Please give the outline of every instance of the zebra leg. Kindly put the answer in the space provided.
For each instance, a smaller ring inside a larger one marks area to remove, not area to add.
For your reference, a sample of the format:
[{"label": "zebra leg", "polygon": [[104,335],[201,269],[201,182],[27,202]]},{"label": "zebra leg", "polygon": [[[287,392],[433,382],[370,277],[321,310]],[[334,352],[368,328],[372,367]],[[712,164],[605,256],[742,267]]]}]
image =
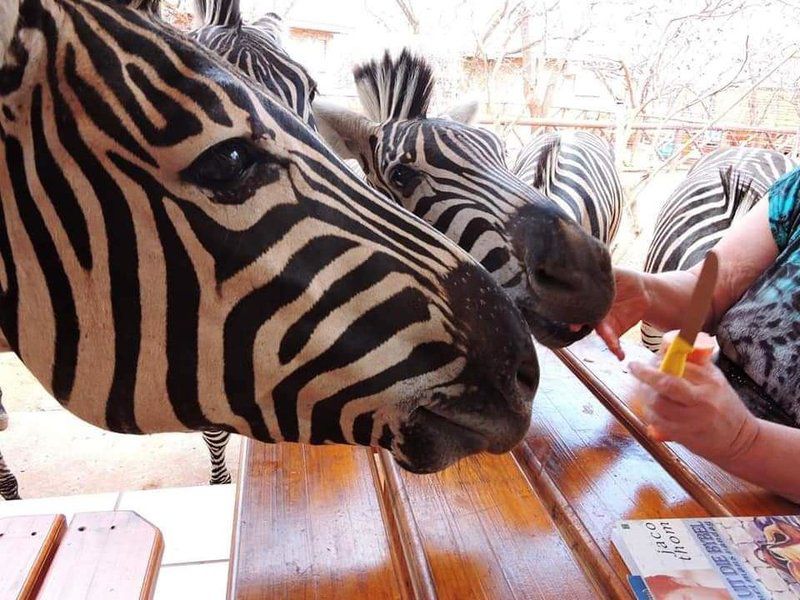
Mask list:
[{"label": "zebra leg", "polygon": [[2,389],[0,389],[0,431],[7,429],[8,423],[8,416],[6,411],[3,406],[2,401]]},{"label": "zebra leg", "polygon": [[213,485],[231,483],[232,478],[226,464],[225,453],[227,444],[230,438],[230,433],[222,430],[208,430],[202,432],[203,439],[207,446],[209,451],[211,464],[211,475],[210,484]]},{"label": "zebra leg", "polygon": [[[18,492],[18,483],[16,478],[6,464],[1,452],[0,454],[0,496],[6,500],[15,500],[20,499]],[[8,416],[2,404],[2,390],[0,390],[0,431],[6,430],[8,423]]]},{"label": "zebra leg", "polygon": [[0,454],[0,496],[6,500],[19,500],[20,498],[18,491],[18,483],[16,478],[7,466],[1,452]]},{"label": "zebra leg", "polygon": [[642,342],[644,346],[652,352],[658,352],[661,344],[662,338],[664,332],[646,322],[642,322],[640,329]]}]

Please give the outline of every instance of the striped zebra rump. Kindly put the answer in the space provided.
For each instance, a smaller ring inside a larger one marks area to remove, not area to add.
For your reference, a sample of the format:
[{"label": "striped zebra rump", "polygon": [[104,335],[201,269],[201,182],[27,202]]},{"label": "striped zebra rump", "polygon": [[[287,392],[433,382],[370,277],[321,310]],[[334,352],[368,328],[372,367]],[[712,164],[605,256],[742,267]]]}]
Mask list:
[{"label": "striped zebra rump", "polygon": [[[707,252],[716,245],[728,229],[766,195],[770,187],[776,180],[796,166],[796,162],[780,153],[770,150],[742,147],[716,150],[698,161],[679,185],[667,199],[658,214],[653,235],[645,257],[645,272],[652,273],[689,269],[703,260]],[[661,341],[662,332],[648,323],[643,323],[641,329],[642,343],[652,351],[657,351]]]},{"label": "striped zebra rump", "polygon": [[624,193],[614,162],[613,152],[606,142],[593,134],[583,131],[546,133],[536,137],[520,151],[512,170],[520,179],[538,190],[554,202],[577,222],[586,231],[606,244],[611,244],[618,231],[623,207]]}]

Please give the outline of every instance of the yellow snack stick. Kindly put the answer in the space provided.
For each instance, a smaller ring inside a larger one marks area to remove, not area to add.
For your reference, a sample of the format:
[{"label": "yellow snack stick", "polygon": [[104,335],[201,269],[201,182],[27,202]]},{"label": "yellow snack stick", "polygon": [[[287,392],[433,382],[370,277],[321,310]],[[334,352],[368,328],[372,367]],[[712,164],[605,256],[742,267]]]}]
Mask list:
[{"label": "yellow snack stick", "polygon": [[684,340],[681,336],[676,336],[672,343],[668,347],[660,366],[660,371],[669,374],[679,377],[683,377],[688,356],[694,349],[693,345]]},{"label": "yellow snack stick", "polygon": [[[694,344],[711,308],[718,272],[718,258],[712,250],[707,255],[700,272],[697,283],[693,291],[683,326],[673,341],[669,344],[660,366],[660,372],[683,378],[688,357],[694,351]],[[647,429],[648,436],[655,441],[664,441],[665,437],[651,424]]]}]

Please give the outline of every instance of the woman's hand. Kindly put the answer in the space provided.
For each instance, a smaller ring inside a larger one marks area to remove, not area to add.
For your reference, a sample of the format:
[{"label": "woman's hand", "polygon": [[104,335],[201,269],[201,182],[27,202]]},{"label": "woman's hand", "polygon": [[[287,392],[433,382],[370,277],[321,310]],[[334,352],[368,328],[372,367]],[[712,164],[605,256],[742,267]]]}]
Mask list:
[{"label": "woman's hand", "polygon": [[744,405],[718,368],[709,361],[702,365],[687,363],[684,379],[660,372],[656,367],[634,362],[629,366],[635,377],[645,384],[641,399],[644,407],[645,419],[650,425],[648,430],[657,441],[677,441],[695,453],[717,463],[730,464],[748,452],[759,434],[760,422]]},{"label": "woman's hand", "polygon": [[644,273],[632,270],[617,268],[614,272],[616,287],[616,295],[612,306],[608,314],[596,327],[596,331],[619,360],[623,360],[625,356],[620,343],[620,337],[632,327],[642,320],[650,305],[650,297],[646,289]]}]

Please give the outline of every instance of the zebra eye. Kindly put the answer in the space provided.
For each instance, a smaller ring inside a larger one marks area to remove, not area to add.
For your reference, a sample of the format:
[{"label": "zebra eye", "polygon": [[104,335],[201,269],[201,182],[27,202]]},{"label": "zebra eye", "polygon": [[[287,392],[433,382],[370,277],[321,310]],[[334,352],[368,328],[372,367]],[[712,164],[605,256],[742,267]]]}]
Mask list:
[{"label": "zebra eye", "polygon": [[389,183],[397,190],[406,196],[413,192],[420,181],[421,175],[411,168],[403,164],[401,164],[394,167],[389,174]]},{"label": "zebra eye", "polygon": [[201,187],[213,190],[223,190],[237,184],[248,175],[256,163],[258,158],[257,151],[248,140],[240,138],[232,138],[215,145],[203,152],[182,174],[184,179]]}]

